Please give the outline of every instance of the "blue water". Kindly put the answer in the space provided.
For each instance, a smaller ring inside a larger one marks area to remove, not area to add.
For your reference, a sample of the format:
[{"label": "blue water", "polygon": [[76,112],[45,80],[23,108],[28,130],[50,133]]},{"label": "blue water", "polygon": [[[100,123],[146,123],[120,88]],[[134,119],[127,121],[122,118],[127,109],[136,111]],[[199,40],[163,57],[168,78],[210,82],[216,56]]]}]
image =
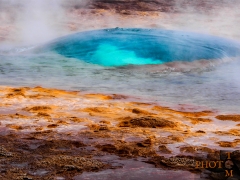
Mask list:
[{"label": "blue water", "polygon": [[[240,111],[240,70],[239,45],[237,42],[213,36],[179,31],[157,30],[123,29],[111,29],[109,30],[102,30],[82,32],[56,39],[41,46],[27,47],[22,47],[8,51],[0,49],[0,85],[21,86],[40,86],[54,88],[59,88],[69,90],[78,90],[82,92],[117,94],[122,94],[137,97],[137,101],[144,100],[148,102],[154,102],[162,104],[166,102],[173,105],[180,104],[190,104],[203,106],[207,108],[214,108],[235,113]],[[208,59],[203,61],[200,59]]]},{"label": "blue water", "polygon": [[104,66],[144,65],[149,64],[162,64],[175,61],[185,61],[190,62],[195,60],[208,59],[218,59],[226,57],[232,57],[239,56],[240,54],[239,44],[233,41],[213,36],[181,31],[146,29],[126,29],[116,28],[114,29],[108,29],[83,32],[78,33],[61,38],[58,39],[44,46],[44,49],[54,51],[68,58],[75,58],[89,63],[98,64]]}]

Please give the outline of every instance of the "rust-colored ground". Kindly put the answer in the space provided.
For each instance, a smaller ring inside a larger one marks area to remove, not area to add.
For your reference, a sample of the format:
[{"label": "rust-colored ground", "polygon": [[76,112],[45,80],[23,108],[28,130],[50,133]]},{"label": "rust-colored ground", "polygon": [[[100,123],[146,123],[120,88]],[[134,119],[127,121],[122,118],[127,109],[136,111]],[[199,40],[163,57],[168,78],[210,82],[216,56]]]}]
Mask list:
[{"label": "rust-colored ground", "polygon": [[[113,94],[106,95],[102,94],[84,94],[80,92],[72,91],[68,91],[38,87],[33,88],[25,87],[14,88],[10,87],[0,87],[0,143],[1,147],[0,151],[1,179],[53,179],[58,176],[68,179],[85,171],[100,171],[104,169],[113,168],[110,162],[102,162],[94,158],[112,154],[129,159],[140,157],[147,158],[149,163],[157,165],[155,167],[181,169],[196,171],[194,161],[205,158],[207,154],[216,154],[221,149],[226,148],[234,150],[239,146],[239,127],[237,122],[231,121],[239,115],[223,115],[209,110],[188,112],[161,106],[156,104],[136,102],[130,97]],[[174,158],[182,162],[174,162]],[[230,124],[226,127],[227,122],[235,124]],[[229,138],[233,140],[224,140]]]}]

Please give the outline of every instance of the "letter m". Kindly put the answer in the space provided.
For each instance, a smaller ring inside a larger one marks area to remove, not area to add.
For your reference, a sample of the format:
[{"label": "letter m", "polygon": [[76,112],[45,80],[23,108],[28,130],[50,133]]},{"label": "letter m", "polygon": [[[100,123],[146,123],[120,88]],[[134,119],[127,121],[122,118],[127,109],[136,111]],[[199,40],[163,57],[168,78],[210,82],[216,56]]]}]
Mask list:
[{"label": "letter m", "polygon": [[225,170],[225,177],[232,177],[233,175],[233,170]]}]

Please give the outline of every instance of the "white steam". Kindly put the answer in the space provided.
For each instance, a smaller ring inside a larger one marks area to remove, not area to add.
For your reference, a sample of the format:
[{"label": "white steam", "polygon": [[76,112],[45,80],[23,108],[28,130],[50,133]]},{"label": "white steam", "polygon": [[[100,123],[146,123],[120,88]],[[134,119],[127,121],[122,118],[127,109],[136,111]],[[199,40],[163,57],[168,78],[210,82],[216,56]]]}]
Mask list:
[{"label": "white steam", "polygon": [[33,1],[25,1],[25,5],[23,7],[22,11],[20,12],[16,22],[17,22],[17,29],[19,29],[19,36],[27,43],[41,43],[49,40],[50,39],[57,37],[61,32],[58,31],[59,27],[58,29],[59,24],[57,24],[62,18],[63,20],[63,10],[60,3],[57,3],[60,1],[54,0],[48,1],[44,0],[38,1],[40,0],[34,0],[36,1],[31,0]]},{"label": "white steam", "polygon": [[[185,29],[211,34],[217,35],[234,39],[240,40],[240,15],[240,0],[223,0],[219,1],[213,0],[194,0],[190,1],[186,0],[175,0],[175,7],[181,12],[175,15],[177,16],[171,19],[172,23],[171,24],[180,29]],[[191,2],[189,6],[187,2]]]},{"label": "white steam", "polygon": [[150,12],[133,12],[132,15],[121,15],[112,10],[93,10],[88,8],[84,9],[85,5],[90,3],[94,0],[0,0],[0,41],[6,39],[6,35],[8,34],[8,40],[29,44],[43,43],[60,36],[77,31],[81,31],[95,29],[121,27],[163,28],[168,29],[186,30],[206,33],[240,40],[240,10],[240,0],[223,0],[219,1],[213,0],[174,0],[174,8],[178,11],[174,13],[156,12],[152,13]]},{"label": "white steam", "polygon": [[70,0],[71,1],[57,0],[4,0],[0,0],[0,31],[2,30],[11,31],[10,35],[11,37],[10,39],[15,42],[20,42],[26,44],[33,44],[46,42],[50,40],[65,34],[68,32],[67,27],[63,25],[66,24],[67,18],[67,8],[74,5],[79,4],[83,5],[85,3],[81,0],[76,1]]}]

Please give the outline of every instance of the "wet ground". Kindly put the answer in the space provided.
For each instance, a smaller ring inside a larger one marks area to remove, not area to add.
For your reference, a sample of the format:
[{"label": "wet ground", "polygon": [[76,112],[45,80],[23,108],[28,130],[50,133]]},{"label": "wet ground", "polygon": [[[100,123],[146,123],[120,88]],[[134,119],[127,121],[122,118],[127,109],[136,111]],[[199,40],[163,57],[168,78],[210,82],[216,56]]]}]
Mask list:
[{"label": "wet ground", "polygon": [[195,107],[183,105],[177,108],[163,107],[158,104],[144,103],[122,95],[112,94],[87,94],[76,91],[68,91],[38,87],[32,88],[21,88],[1,87],[0,92],[1,105],[0,116],[0,137],[1,149],[0,153],[1,169],[1,179],[108,179],[112,177],[131,179],[138,177],[153,179],[163,177],[167,179],[173,179],[179,175],[183,179],[193,179],[212,175],[211,171],[207,172],[202,169],[196,168],[196,161],[217,159],[221,150],[229,150],[237,152],[240,146],[239,131],[240,115],[232,114],[221,114],[207,109],[200,111]]}]

